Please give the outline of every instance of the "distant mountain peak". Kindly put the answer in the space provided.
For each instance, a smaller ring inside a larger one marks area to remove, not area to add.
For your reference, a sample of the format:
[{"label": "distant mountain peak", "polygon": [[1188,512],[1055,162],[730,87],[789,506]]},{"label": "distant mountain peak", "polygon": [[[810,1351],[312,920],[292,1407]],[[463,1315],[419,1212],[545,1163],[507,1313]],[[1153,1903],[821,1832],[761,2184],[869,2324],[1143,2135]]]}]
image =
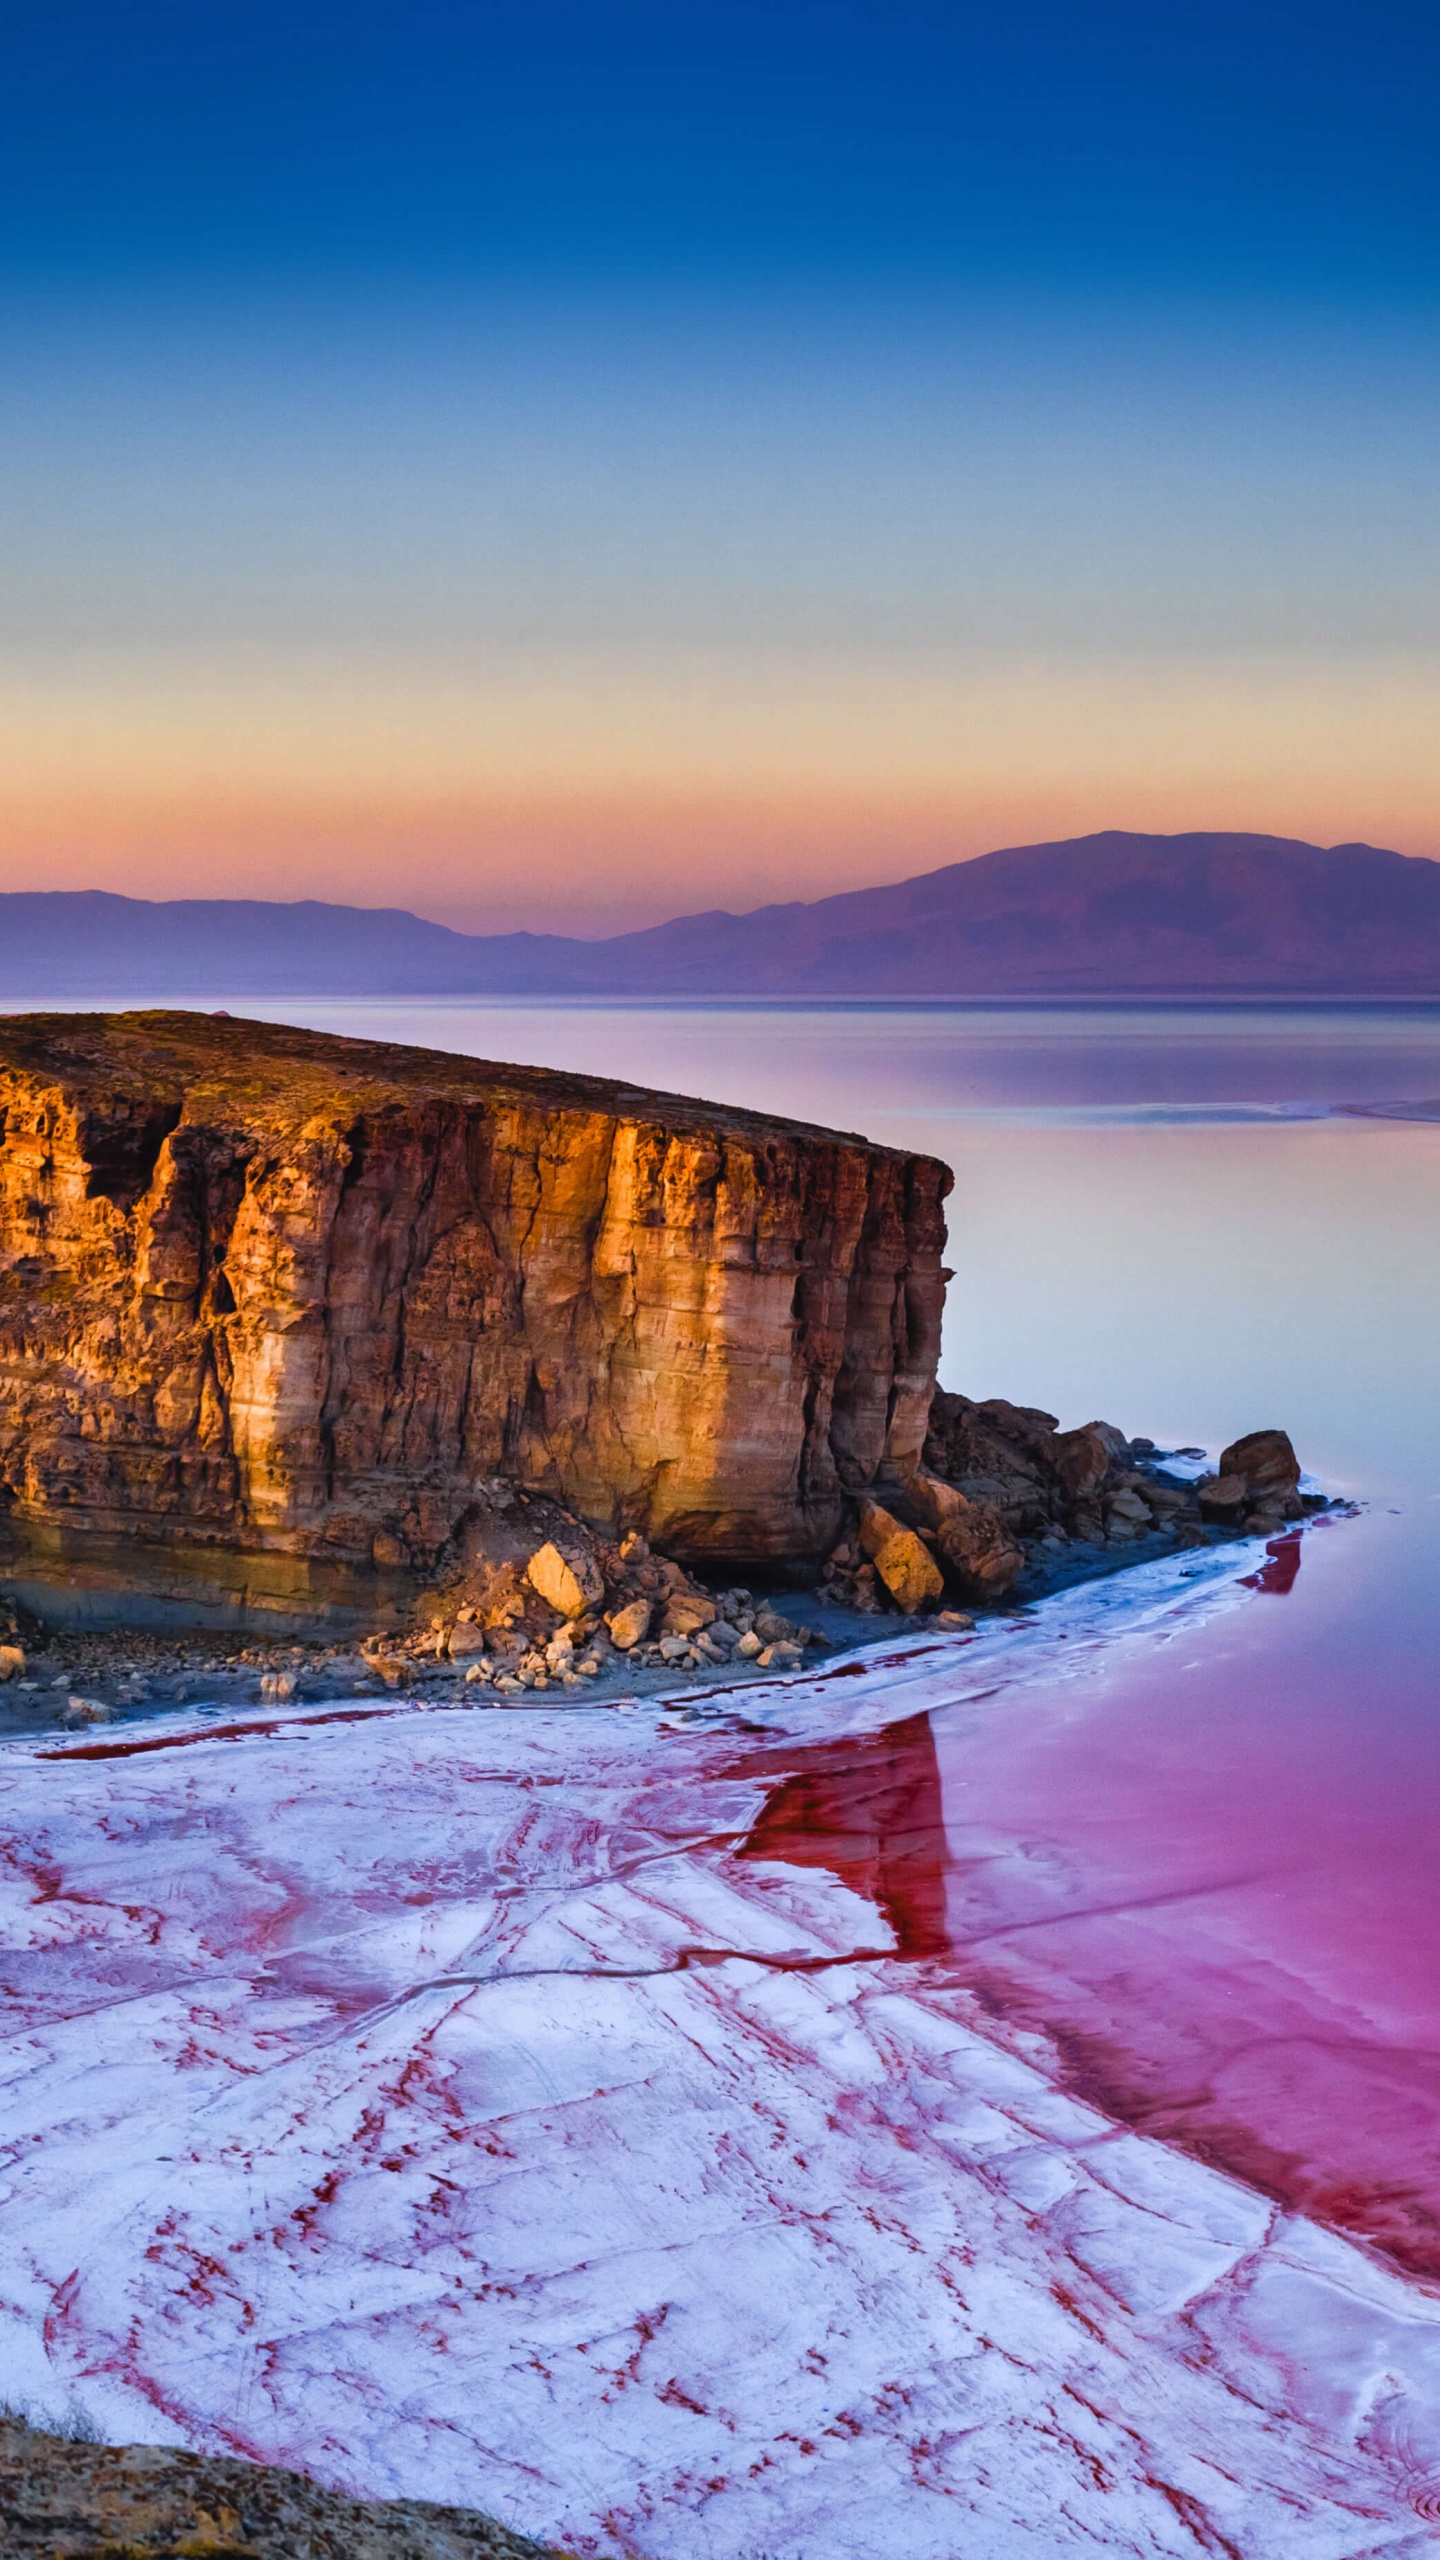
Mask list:
[{"label": "distant mountain peak", "polygon": [[1079,838],[1007,847],[895,883],[735,914],[717,908],[596,942],[536,932],[466,936],[402,910],[238,900],[139,901],[103,891],[11,893],[0,898],[0,1000],[399,995],[930,999],[1015,996],[1440,995],[1440,863],[1357,842],[1325,847],[1262,833],[1197,831],[1162,836],[1109,828]]}]

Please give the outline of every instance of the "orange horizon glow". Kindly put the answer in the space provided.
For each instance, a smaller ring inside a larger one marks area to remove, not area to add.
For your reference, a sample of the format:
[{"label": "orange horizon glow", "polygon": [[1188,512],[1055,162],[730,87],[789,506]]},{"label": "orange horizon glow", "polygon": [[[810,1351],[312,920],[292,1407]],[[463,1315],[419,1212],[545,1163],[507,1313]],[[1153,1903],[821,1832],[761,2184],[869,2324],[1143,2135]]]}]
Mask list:
[{"label": "orange horizon glow", "polygon": [[1433,717],[1437,672],[1425,660],[976,663],[936,656],[675,651],[666,656],[594,651],[434,662],[363,658],[233,664],[70,662],[45,674],[0,675],[0,880],[7,889],[102,888],[140,897],[243,896],[405,907],[477,930],[616,931],[703,907],[747,908],[900,878],[1003,846],[1121,826],[1159,833],[1231,827],[1334,842],[1359,838],[1420,855],[1440,851],[1440,735]]}]

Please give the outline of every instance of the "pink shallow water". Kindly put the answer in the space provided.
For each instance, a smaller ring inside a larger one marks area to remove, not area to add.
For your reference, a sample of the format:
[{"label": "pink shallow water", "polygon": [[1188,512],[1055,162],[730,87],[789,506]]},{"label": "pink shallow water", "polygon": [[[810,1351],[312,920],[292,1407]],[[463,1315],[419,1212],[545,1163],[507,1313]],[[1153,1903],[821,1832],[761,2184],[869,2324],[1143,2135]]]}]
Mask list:
[{"label": "pink shallow water", "polygon": [[999,2015],[1045,2031],[1063,2056],[1066,2083],[1113,2114],[1378,2247],[1407,2272],[1440,2283],[1440,1703],[1427,1646],[1385,1643],[1358,1595],[1380,1586],[1391,1598],[1428,1565],[1430,1520],[1385,1513],[1277,1542],[1243,1581],[1268,1605],[1077,1658],[1075,1676],[1007,1695],[1001,1706],[937,1708],[786,1777],[756,1827],[755,1848],[828,1868],[874,1899],[914,1957],[944,1962]]}]

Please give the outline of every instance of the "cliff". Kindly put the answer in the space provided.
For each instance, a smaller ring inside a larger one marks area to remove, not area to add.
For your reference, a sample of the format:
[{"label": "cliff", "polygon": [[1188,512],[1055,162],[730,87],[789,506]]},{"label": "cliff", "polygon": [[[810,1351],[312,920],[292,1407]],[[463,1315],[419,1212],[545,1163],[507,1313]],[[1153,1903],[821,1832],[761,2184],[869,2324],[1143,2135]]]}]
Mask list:
[{"label": "cliff", "polygon": [[407,1608],[499,1483],[544,1493],[608,1532],[635,1528],[695,1561],[820,1554],[835,1535],[845,1496],[913,1470],[924,1441],[939,1340],[946,1167],[846,1135],[583,1078],[197,1015],[23,1016],[0,1022],[0,1583],[48,1616],[260,1627],[355,1624]]}]

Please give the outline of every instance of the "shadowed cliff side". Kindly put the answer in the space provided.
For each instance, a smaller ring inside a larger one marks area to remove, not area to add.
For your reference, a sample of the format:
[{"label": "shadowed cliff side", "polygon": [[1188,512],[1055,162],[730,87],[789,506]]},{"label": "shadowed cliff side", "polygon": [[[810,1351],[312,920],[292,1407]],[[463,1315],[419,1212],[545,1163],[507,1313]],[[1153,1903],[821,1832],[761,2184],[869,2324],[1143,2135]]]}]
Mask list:
[{"label": "shadowed cliff side", "polygon": [[606,1530],[637,1529],[696,1559],[819,1555],[836,1532],[844,1497],[914,1468],[924,1441],[939,1341],[946,1167],[848,1136],[609,1083],[209,1016],[23,1016],[0,1023],[0,1575],[44,1614],[256,1625],[373,1620],[378,1606],[406,1607],[495,1482],[535,1488]]}]

